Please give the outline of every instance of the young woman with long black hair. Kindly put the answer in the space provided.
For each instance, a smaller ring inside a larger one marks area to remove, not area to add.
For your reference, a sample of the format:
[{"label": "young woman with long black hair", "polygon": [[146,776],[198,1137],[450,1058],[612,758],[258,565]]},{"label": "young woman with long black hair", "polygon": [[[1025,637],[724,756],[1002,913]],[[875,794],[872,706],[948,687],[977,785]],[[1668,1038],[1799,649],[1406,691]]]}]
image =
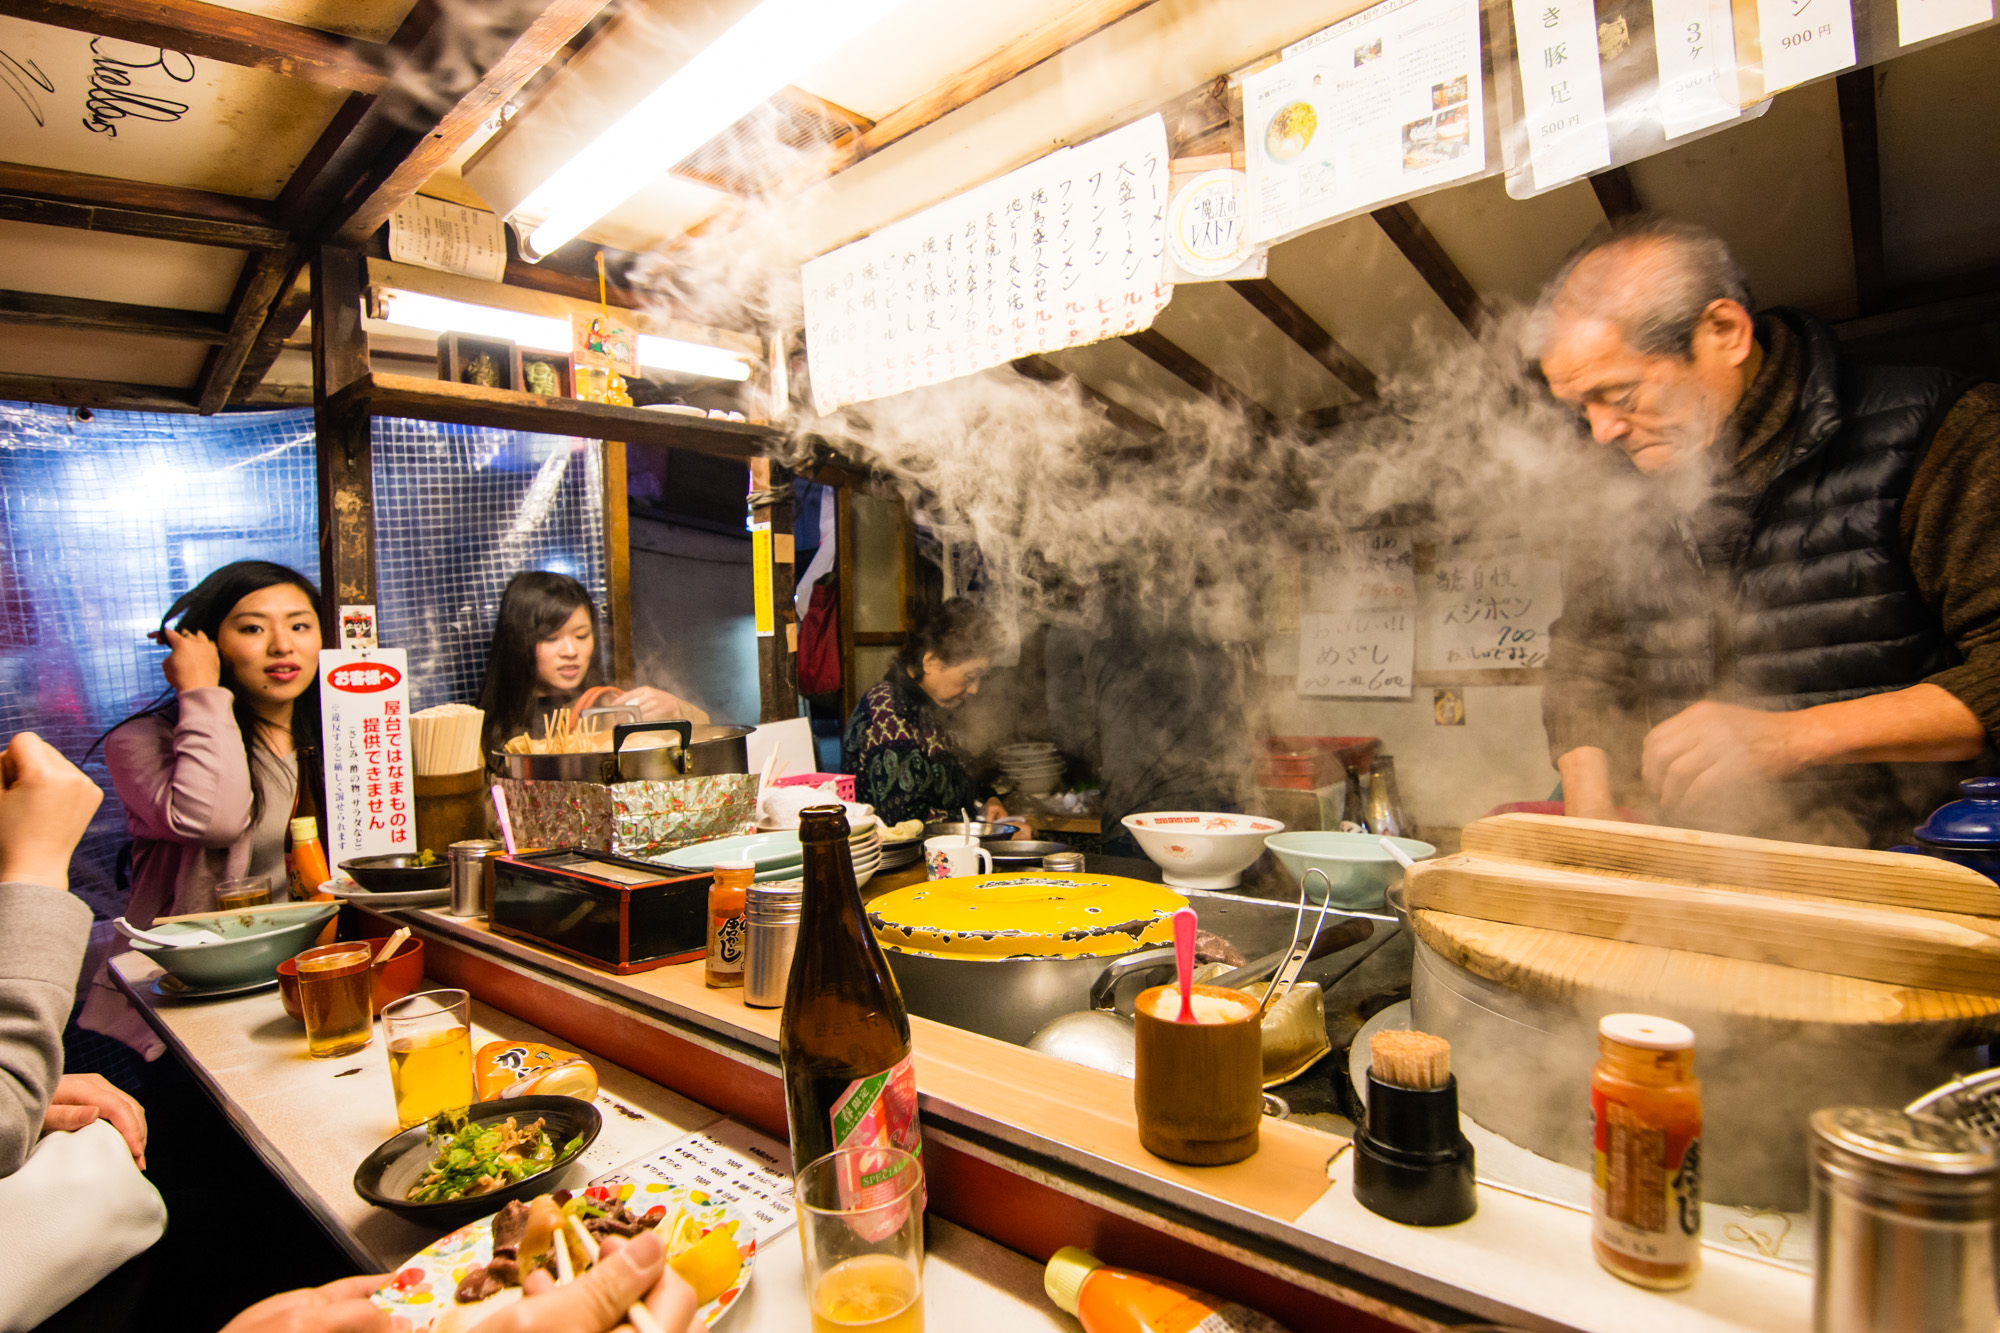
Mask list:
[{"label": "young woman with long black hair", "polygon": [[478,703],[485,713],[484,740],[488,754],[501,750],[506,740],[523,733],[541,736],[547,715],[561,708],[617,705],[638,708],[643,722],[685,718],[697,724],[708,724],[707,712],[667,691],[647,686],[626,687],[606,683],[598,649],[601,637],[598,610],[583,585],[569,576],[543,571],[528,571],[513,576],[503,593]]}]

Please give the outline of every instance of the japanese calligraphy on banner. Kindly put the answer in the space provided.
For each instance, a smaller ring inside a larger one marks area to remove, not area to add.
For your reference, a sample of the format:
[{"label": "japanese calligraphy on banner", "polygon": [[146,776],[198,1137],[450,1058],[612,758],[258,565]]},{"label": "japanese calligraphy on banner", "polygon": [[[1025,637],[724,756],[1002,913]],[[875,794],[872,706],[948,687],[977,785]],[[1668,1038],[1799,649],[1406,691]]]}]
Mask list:
[{"label": "japanese calligraphy on banner", "polygon": [[1969,26],[1991,20],[1994,15],[1993,0],[1897,0],[1899,45],[1907,46]]},{"label": "japanese calligraphy on banner", "polygon": [[1485,133],[1478,0],[1387,0],[1284,50],[1280,62],[1245,78],[1243,86],[1252,240],[1264,241],[1425,188],[1480,174],[1485,170]]},{"label": "japanese calligraphy on banner", "polygon": [[1419,670],[1430,673],[1531,669],[1546,666],[1551,624],[1560,613],[1562,595],[1560,559],[1535,552],[1517,541],[1456,544],[1440,551],[1423,585],[1422,612],[1417,661]]},{"label": "japanese calligraphy on banner", "polygon": [[1538,191],[1610,166],[1610,143],[1599,57],[1595,9],[1590,0],[1512,0],[1517,59],[1532,172]]},{"label": "japanese calligraphy on banner", "polygon": [[1736,83],[1736,57],[1732,11],[1728,0],[1653,0],[1654,30],[1659,77],[1659,116],[1667,139],[1675,139],[1733,118],[1740,113]]},{"label": "japanese calligraphy on banner", "polygon": [[1309,558],[1300,634],[1300,654],[1296,690],[1301,696],[1406,699],[1412,697],[1417,606],[1413,546],[1408,530],[1392,529],[1350,534],[1314,561]]},{"label": "japanese calligraphy on banner", "polygon": [[414,794],[407,740],[408,697],[405,651],[398,648],[367,651],[321,650],[319,664],[326,802],[324,837],[331,865],[353,857],[415,851]]},{"label": "japanese calligraphy on banner", "polygon": [[1849,68],[1856,63],[1855,31],[1850,0],[1757,0],[1765,95]]},{"label": "japanese calligraphy on banner", "polygon": [[1146,329],[1171,298],[1173,289],[1163,280],[1169,164],[1163,119],[1156,114],[1080,146],[1064,149],[802,266],[807,346],[815,404],[820,412],[955,378],[1022,357]]}]

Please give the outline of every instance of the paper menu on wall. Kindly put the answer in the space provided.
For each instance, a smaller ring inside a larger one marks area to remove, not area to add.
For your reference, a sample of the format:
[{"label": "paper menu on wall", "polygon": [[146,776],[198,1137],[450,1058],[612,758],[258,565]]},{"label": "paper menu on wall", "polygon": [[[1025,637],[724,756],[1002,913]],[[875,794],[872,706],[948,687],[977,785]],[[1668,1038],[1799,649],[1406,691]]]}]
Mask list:
[{"label": "paper menu on wall", "polygon": [[1659,79],[1658,113],[1667,139],[1681,137],[1740,115],[1733,17],[1729,0],[1653,0],[1654,33]]},{"label": "paper menu on wall", "polygon": [[1856,63],[1855,33],[1851,0],[1757,0],[1765,96],[1848,68]]},{"label": "paper menu on wall", "polygon": [[1349,534],[1307,561],[1304,607],[1300,619],[1300,653],[1296,691],[1303,696],[1362,698],[1408,698],[1412,695],[1417,602],[1412,541],[1407,529],[1386,529]]},{"label": "paper menu on wall", "polygon": [[1453,672],[1539,668],[1546,665],[1550,625],[1560,613],[1562,596],[1561,561],[1518,542],[1463,543],[1442,549],[1422,582],[1423,594],[1417,665],[1423,672]]},{"label": "paper menu on wall", "polygon": [[1591,0],[1513,0],[1516,58],[1523,105],[1523,117],[1535,187],[1540,191],[1610,165],[1610,144],[1599,55],[1596,12]]},{"label": "paper menu on wall", "polygon": [[766,1245],[794,1225],[795,1218],[790,1151],[785,1145],[735,1121],[723,1120],[589,1181],[592,1187],[615,1187],[631,1182],[636,1188],[627,1208],[640,1215],[647,1211],[646,1194],[681,1185],[696,1186],[713,1197],[741,1208],[756,1224],[758,1246]]},{"label": "paper menu on wall", "polygon": [[1387,0],[1286,49],[1280,62],[1243,79],[1252,241],[1268,241],[1402,195],[1483,173],[1486,145],[1478,0]]},{"label": "paper menu on wall", "polygon": [[1019,358],[1146,329],[1171,298],[1173,288],[1163,280],[1169,167],[1164,121],[1156,114],[1080,146],[1064,149],[802,266],[806,341],[815,406],[821,411],[959,377]]},{"label": "paper menu on wall", "polygon": [[1899,46],[1907,46],[1994,18],[1993,0],[1897,0]]},{"label": "paper menu on wall", "polygon": [[389,219],[389,250],[392,261],[498,282],[505,276],[507,258],[503,222],[493,213],[418,194],[399,207]]}]

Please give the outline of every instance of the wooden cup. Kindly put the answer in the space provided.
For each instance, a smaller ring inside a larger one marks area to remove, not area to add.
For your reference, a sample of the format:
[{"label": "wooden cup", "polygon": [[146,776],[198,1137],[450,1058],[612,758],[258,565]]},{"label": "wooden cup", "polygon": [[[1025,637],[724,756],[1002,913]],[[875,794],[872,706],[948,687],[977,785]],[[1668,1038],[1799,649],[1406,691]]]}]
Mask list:
[{"label": "wooden cup", "polygon": [[1178,1011],[1177,987],[1154,987],[1140,994],[1135,1011],[1135,1108],[1140,1141],[1147,1150],[1167,1160],[1196,1165],[1220,1165],[1242,1160],[1257,1152],[1263,1107],[1261,1030],[1256,999],[1240,991],[1196,984],[1193,993],[1239,1002],[1248,1016],[1226,1023],[1181,1023],[1152,1016],[1151,1007],[1158,995],[1169,992],[1174,1013]]}]

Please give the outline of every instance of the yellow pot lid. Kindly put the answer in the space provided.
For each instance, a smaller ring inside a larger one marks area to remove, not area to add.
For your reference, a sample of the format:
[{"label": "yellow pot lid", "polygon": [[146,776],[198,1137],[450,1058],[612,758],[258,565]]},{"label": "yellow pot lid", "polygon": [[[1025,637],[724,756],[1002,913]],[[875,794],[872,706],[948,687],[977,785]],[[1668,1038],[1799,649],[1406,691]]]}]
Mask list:
[{"label": "yellow pot lid", "polygon": [[884,946],[903,952],[953,958],[985,959],[1114,956],[1140,947],[1172,943],[1171,913],[1188,904],[1183,896],[1161,885],[1122,877],[1045,871],[962,877],[916,884],[881,895],[868,905],[868,919]]}]

